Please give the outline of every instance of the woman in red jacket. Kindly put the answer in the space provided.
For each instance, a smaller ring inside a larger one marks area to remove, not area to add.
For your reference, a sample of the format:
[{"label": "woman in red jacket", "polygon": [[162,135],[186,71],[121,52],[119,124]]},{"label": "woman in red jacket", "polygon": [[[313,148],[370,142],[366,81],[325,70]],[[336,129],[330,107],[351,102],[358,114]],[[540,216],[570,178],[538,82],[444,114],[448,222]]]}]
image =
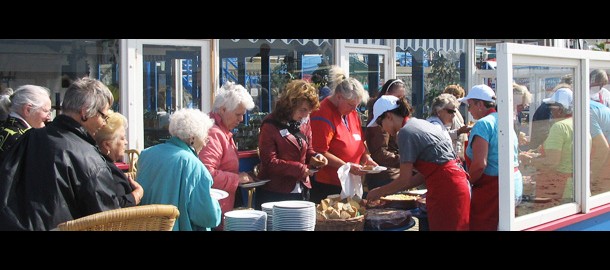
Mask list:
[{"label": "woman in red jacket", "polygon": [[316,155],[311,144],[312,135],[309,121],[309,114],[320,107],[316,88],[304,80],[295,80],[287,84],[282,94],[277,101],[274,111],[265,117],[262,124],[259,137],[259,155],[261,160],[258,178],[271,180],[267,184],[258,189],[256,194],[257,210],[262,203],[287,200],[309,200],[309,190],[311,186],[309,176],[313,175],[320,167],[327,164],[326,158],[321,155]]}]

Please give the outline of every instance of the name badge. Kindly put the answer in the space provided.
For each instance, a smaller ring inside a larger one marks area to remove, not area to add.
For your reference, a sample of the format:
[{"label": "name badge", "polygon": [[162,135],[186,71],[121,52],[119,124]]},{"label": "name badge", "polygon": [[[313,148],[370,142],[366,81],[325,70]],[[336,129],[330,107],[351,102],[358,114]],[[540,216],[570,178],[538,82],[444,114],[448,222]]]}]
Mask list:
[{"label": "name badge", "polygon": [[289,135],[290,133],[287,129],[284,129],[280,130],[280,133],[282,137],[285,137]]},{"label": "name badge", "polygon": [[358,134],[353,134],[353,136],[356,141],[360,141],[361,140],[361,136]]}]

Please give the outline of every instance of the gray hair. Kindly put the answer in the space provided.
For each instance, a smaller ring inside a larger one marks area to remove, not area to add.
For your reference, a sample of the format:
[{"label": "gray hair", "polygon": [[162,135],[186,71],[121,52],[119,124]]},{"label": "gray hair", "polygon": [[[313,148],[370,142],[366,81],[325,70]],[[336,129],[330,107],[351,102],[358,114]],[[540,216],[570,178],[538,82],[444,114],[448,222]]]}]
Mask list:
[{"label": "gray hair", "polygon": [[362,85],[357,79],[353,78],[347,78],[345,71],[338,66],[334,65],[329,69],[329,74],[331,78],[330,89],[331,87],[331,95],[334,95],[335,93],[340,94],[346,99],[351,100],[358,98],[360,99],[362,103],[366,103],[369,99],[369,95]]},{"label": "gray hair", "polygon": [[4,121],[10,112],[14,112],[19,114],[23,107],[31,104],[33,109],[36,111],[40,110],[44,104],[46,100],[50,101],[50,93],[49,89],[41,86],[33,85],[22,85],[10,96],[3,95],[0,101],[0,111],[6,112],[7,116],[0,119]]},{"label": "gray hair", "polygon": [[68,88],[65,94],[62,104],[62,110],[65,112],[80,113],[82,108],[86,108],[86,118],[94,117],[98,113],[98,110],[103,110],[105,107],[114,103],[114,98],[108,87],[99,80],[87,77],[83,77],[73,82]]},{"label": "gray hair", "polygon": [[253,109],[255,105],[253,100],[251,96],[248,92],[243,86],[239,84],[235,84],[234,82],[228,81],[222,87],[218,89],[214,102],[212,111],[218,112],[221,107],[225,107],[228,111],[232,111],[236,109],[242,103],[246,109],[249,110]]},{"label": "gray hair", "polygon": [[590,74],[590,81],[593,82],[601,84],[601,86],[608,84],[608,76],[605,70],[601,69],[594,69]]},{"label": "gray hair", "polygon": [[453,104],[456,109],[459,107],[459,103],[455,97],[454,95],[447,93],[443,93],[433,99],[431,109],[431,115],[436,116],[438,116],[438,111],[445,108],[448,104]]},{"label": "gray hair", "polygon": [[203,140],[207,138],[209,129],[213,126],[214,121],[209,116],[198,109],[186,108],[182,108],[173,113],[170,117],[169,126],[169,131],[170,135],[175,136],[189,145],[191,137],[199,138]]}]

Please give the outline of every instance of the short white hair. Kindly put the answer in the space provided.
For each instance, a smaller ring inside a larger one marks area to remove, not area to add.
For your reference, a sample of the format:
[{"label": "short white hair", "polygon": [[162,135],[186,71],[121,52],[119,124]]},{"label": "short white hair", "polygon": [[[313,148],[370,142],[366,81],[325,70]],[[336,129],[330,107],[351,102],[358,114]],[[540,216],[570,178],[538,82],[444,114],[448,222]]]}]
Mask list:
[{"label": "short white hair", "polygon": [[253,109],[255,105],[253,100],[251,96],[246,89],[242,85],[232,82],[228,81],[220,88],[218,90],[214,100],[213,109],[214,112],[218,112],[221,107],[225,107],[229,111],[233,111],[241,104],[248,110]]},{"label": "short white hair", "polygon": [[191,137],[199,138],[204,141],[207,138],[209,129],[213,126],[214,121],[209,116],[198,109],[187,108],[183,108],[176,111],[170,116],[169,125],[169,131],[170,135],[174,136],[189,144]]}]

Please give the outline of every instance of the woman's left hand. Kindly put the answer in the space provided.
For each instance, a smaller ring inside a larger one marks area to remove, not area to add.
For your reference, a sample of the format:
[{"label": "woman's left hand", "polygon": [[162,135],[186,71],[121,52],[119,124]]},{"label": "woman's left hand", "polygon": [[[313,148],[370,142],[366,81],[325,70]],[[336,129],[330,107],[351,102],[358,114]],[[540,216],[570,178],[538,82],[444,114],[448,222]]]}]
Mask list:
[{"label": "woman's left hand", "polygon": [[137,205],[139,205],[142,199],[144,191],[141,185],[134,180],[131,175],[128,175],[127,178],[133,189],[132,193],[134,197],[136,206]]}]

